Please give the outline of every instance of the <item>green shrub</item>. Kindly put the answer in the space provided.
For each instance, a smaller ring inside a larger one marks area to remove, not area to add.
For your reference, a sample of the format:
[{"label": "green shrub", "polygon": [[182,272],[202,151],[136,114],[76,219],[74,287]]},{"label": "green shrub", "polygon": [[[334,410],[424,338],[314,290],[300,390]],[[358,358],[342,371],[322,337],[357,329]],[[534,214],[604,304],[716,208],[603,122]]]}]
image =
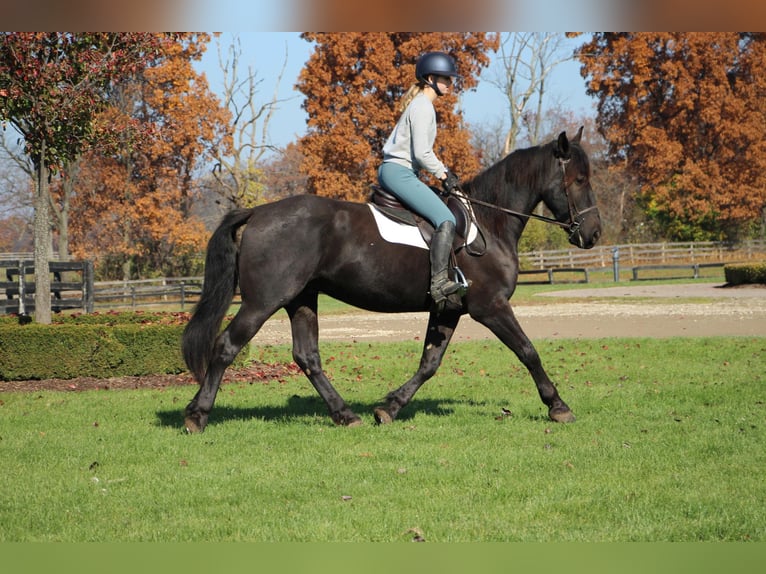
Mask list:
[{"label": "green shrub", "polygon": [[[17,318],[4,318],[0,322],[0,380],[17,380],[58,378],[67,379],[86,376],[102,378],[156,374],[177,374],[186,370],[181,351],[181,337],[188,315],[167,313],[108,313],[100,315],[57,316],[51,325],[35,324],[19,325]],[[242,352],[237,360],[237,365],[247,361],[248,352]]]},{"label": "green shrub", "polygon": [[180,351],[182,326],[152,325],[43,325],[33,323],[25,326],[0,326],[0,380],[60,378],[66,379],[83,376],[104,378],[116,376],[126,376],[183,372],[185,368]]},{"label": "green shrub", "polygon": [[[81,313],[69,313],[53,314],[52,325],[105,325],[109,326],[121,324],[142,324],[185,325],[192,314],[184,312],[148,312],[139,310],[130,312],[122,312],[110,311],[87,314]],[[0,325],[16,325],[19,321],[17,316],[0,316]]]},{"label": "green shrub", "polygon": [[731,285],[754,284],[766,284],[766,262],[756,262],[754,263],[729,264],[724,267],[725,278],[727,283]]}]

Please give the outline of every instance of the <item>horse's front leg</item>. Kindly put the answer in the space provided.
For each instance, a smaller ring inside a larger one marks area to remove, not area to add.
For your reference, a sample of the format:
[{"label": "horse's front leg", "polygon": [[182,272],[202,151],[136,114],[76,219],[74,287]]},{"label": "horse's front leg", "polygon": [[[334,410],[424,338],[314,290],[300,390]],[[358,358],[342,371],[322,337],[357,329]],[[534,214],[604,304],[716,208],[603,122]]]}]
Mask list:
[{"label": "horse's front leg", "polygon": [[374,416],[377,423],[382,424],[387,424],[392,422],[403,407],[407,405],[419,388],[436,373],[440,365],[447,347],[461,316],[460,312],[454,311],[445,311],[439,314],[432,312],[429,317],[429,321],[419,368],[412,378],[400,387],[387,395],[385,405],[374,408]]},{"label": "horse's front leg", "polygon": [[472,314],[473,318],[487,327],[509,348],[513,351],[532,376],[542,401],[548,408],[549,417],[555,422],[575,422],[575,417],[568,405],[561,399],[555,386],[544,369],[538,353],[532,343],[523,331],[508,302],[500,301],[490,308],[483,309],[481,313]]}]

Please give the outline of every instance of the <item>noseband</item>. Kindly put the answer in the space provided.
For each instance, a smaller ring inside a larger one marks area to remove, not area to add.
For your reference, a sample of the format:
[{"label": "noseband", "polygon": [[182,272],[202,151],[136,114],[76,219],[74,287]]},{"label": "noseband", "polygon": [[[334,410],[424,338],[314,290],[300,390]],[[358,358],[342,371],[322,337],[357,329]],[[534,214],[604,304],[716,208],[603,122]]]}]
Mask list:
[{"label": "noseband", "polygon": [[593,205],[581,211],[577,207],[574,201],[569,194],[569,188],[571,181],[567,182],[566,173],[566,166],[570,160],[559,158],[559,163],[562,169],[562,186],[567,200],[570,220],[569,224],[561,225],[569,232],[568,239],[571,242],[572,237],[579,233],[579,229],[583,222],[585,213],[597,209],[597,205]]}]

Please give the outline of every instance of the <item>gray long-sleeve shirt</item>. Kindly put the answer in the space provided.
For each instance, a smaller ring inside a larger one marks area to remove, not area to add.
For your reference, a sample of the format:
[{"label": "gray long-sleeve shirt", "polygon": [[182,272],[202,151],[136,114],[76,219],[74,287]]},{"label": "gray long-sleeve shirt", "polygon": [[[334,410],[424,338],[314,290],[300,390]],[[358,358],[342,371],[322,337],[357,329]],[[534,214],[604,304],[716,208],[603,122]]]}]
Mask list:
[{"label": "gray long-sleeve shirt", "polygon": [[420,93],[413,99],[402,114],[392,132],[383,147],[383,160],[393,162],[404,166],[416,172],[423,169],[431,173],[438,179],[442,179],[446,172],[446,168],[433,151],[433,147],[436,136],[436,114],[432,103],[425,94]]}]

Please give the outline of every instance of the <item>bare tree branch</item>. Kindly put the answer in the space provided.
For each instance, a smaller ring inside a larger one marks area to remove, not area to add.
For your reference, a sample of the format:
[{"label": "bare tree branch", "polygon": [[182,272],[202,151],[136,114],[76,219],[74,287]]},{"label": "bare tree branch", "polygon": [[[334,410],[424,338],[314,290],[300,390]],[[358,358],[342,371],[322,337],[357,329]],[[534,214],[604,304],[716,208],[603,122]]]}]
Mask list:
[{"label": "bare tree branch", "polygon": [[[531,145],[537,145],[540,141],[544,101],[547,94],[547,81],[556,66],[573,58],[573,54],[565,54],[563,47],[565,37],[562,33],[536,32],[520,33],[515,32],[506,34],[501,38],[499,63],[496,67],[496,77],[487,81],[500,89],[507,98],[510,121],[510,127],[505,137],[504,154],[510,153],[516,146],[523,129],[526,130]],[[528,108],[536,103],[534,111]]]},{"label": "bare tree branch", "polygon": [[242,206],[256,205],[263,200],[263,188],[258,167],[268,151],[279,151],[270,142],[268,129],[274,113],[278,108],[279,104],[288,100],[279,98],[278,91],[288,60],[288,52],[285,46],[285,57],[270,100],[263,103],[258,102],[257,96],[263,80],[258,79],[256,71],[249,65],[245,74],[241,76],[240,67],[242,52],[240,38],[235,36],[224,57],[220,42],[218,46],[219,66],[223,73],[223,95],[224,105],[232,112],[233,144],[230,155],[219,152],[213,174],[219,185],[219,193],[233,205]]}]

